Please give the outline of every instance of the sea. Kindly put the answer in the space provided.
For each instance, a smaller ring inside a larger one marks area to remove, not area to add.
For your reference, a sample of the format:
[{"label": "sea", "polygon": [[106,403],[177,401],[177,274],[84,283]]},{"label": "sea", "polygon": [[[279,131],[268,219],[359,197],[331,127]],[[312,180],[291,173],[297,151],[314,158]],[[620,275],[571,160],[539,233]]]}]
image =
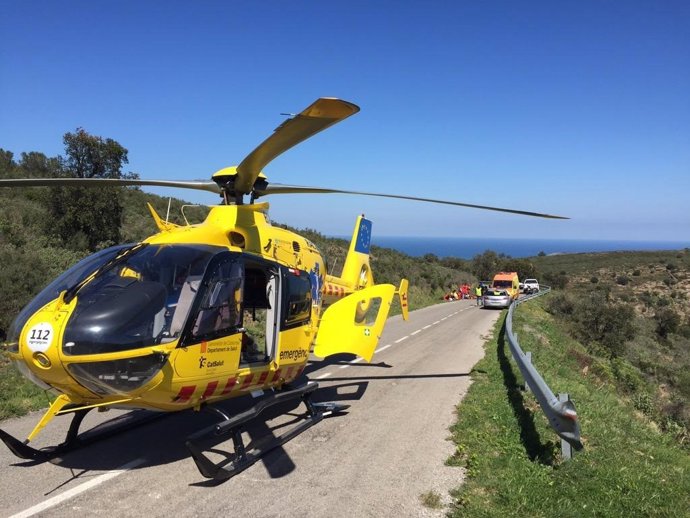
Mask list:
[{"label": "sea", "polygon": [[504,238],[470,238],[373,236],[372,245],[395,249],[408,255],[418,257],[428,254],[433,254],[439,257],[453,257],[469,259],[488,250],[515,258],[536,256],[542,253],[549,255],[572,253],[628,251],[682,250],[690,247],[690,242],[686,241],[581,240],[571,239],[526,239]]}]

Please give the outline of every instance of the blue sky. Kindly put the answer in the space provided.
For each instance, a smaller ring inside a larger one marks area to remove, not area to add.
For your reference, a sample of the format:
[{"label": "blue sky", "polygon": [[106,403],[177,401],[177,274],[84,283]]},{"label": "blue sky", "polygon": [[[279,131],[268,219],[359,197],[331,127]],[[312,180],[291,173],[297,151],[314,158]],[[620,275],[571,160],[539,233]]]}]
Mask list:
[{"label": "blue sky", "polygon": [[[286,118],[281,113],[297,113],[321,96],[339,97],[360,105],[361,112],[278,157],[264,171],[273,182],[422,196],[566,215],[570,221],[554,221],[445,206],[338,195],[302,195],[269,197],[272,219],[299,227],[311,227],[331,236],[349,234],[359,212],[374,220],[374,235],[670,240],[690,241],[690,3],[684,1],[476,2],[397,2],[81,1],[0,1],[0,147],[14,152],[41,151],[52,156],[64,153],[62,134],[80,127],[93,134],[113,138],[129,150],[129,170],[151,179],[208,179],[215,170],[238,163]],[[216,197],[176,190],[155,191],[210,205]]]}]

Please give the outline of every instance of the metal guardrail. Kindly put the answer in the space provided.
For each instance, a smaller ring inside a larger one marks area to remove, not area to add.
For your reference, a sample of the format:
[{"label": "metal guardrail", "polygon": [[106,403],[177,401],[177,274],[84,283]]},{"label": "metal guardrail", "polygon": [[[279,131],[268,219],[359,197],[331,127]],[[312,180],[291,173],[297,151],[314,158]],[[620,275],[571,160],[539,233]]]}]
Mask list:
[{"label": "metal guardrail", "polygon": [[575,406],[570,399],[568,394],[560,394],[557,398],[531,362],[531,353],[523,352],[512,329],[512,319],[515,308],[520,304],[532,299],[550,293],[550,287],[543,285],[541,290],[534,294],[522,297],[510,305],[506,319],[506,329],[508,340],[512,354],[528,387],[534,395],[539,403],[552,428],[561,439],[562,454],[565,459],[570,459],[572,455],[572,449],[579,450],[583,448],[580,438],[580,429]]}]

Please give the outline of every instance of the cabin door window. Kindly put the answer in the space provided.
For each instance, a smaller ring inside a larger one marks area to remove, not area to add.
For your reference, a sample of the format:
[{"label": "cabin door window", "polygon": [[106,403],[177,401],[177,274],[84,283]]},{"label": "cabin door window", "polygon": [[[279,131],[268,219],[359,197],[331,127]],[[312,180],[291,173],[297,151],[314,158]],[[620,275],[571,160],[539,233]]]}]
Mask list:
[{"label": "cabin door window", "polygon": [[280,319],[281,308],[279,303],[280,299],[281,286],[280,271],[273,265],[257,261],[252,258],[245,258],[245,288],[243,306],[244,319],[241,362],[249,364],[260,362],[264,363],[269,361],[274,357],[278,336],[278,323]]}]

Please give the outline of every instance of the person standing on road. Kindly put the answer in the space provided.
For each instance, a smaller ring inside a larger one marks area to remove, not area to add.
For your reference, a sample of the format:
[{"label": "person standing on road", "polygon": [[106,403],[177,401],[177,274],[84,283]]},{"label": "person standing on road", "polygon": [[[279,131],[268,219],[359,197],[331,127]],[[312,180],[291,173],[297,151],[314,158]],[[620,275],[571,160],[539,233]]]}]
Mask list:
[{"label": "person standing on road", "polygon": [[475,288],[476,303],[477,307],[481,305],[482,289],[480,285],[479,285]]}]

